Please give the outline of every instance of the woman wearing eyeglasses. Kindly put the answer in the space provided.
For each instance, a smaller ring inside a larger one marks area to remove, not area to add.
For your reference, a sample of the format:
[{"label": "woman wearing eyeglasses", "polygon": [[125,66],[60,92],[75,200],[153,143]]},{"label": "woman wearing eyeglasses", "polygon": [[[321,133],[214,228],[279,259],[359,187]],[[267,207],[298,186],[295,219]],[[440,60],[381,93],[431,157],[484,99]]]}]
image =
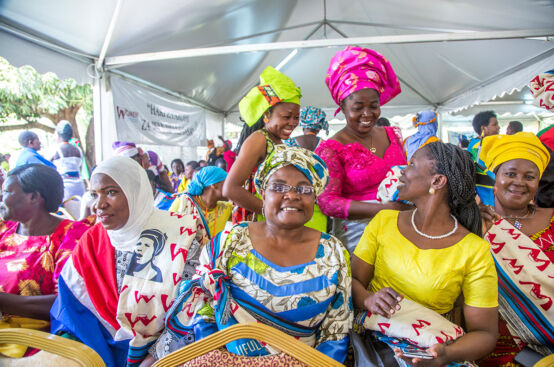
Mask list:
[{"label": "woman wearing eyeglasses", "polygon": [[[257,190],[263,198],[263,211],[267,221],[239,223],[228,232],[220,232],[203,250],[195,279],[185,286],[166,320],[166,328],[181,336],[176,338],[167,334],[156,347],[159,357],[181,346],[238,323],[262,322],[293,336],[340,362],[345,360],[352,322],[351,279],[348,251],[335,237],[304,226],[312,216],[316,196],[321,194],[328,180],[327,168],[321,158],[308,150],[278,145],[257,170],[254,181]],[[243,340],[227,344],[227,350],[218,350],[217,354],[226,354],[229,359],[239,355],[251,357],[278,353],[257,340]],[[221,356],[205,355],[206,360],[215,360]],[[280,354],[269,358],[287,359],[286,355]]]}]

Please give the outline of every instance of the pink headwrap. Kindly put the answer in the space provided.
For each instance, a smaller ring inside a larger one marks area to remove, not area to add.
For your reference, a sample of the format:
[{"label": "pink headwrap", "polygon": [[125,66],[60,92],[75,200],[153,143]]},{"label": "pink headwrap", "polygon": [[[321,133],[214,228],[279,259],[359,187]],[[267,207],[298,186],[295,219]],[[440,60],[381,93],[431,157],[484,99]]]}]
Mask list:
[{"label": "pink headwrap", "polygon": [[[335,102],[338,104],[351,94],[361,89],[375,89],[380,95],[380,104],[384,105],[401,92],[401,87],[392,66],[386,58],[374,50],[353,46],[347,46],[345,50],[337,52],[331,60],[325,81]],[[335,117],[340,110],[340,107],[335,113]]]}]

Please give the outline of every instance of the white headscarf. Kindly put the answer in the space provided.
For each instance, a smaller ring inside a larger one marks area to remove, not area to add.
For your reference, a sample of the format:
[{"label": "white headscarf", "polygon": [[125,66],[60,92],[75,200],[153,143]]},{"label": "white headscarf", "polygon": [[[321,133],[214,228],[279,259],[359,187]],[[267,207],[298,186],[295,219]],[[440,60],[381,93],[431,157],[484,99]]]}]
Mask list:
[{"label": "white headscarf", "polygon": [[115,156],[104,161],[99,164],[94,171],[91,179],[97,174],[106,174],[111,178],[119,185],[127,199],[129,210],[129,218],[123,227],[117,230],[107,230],[112,246],[118,250],[125,251],[129,251],[133,249],[137,242],[144,226],[149,218],[154,213],[154,201],[152,189],[145,170],[135,161],[130,158],[119,156]]}]

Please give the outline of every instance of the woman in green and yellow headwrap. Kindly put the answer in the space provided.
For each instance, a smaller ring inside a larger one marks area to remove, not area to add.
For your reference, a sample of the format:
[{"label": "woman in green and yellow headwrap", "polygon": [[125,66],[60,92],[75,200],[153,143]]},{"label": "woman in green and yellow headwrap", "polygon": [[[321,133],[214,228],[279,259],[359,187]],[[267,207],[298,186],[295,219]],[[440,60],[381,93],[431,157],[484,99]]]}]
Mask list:
[{"label": "woman in green and yellow headwrap", "polygon": [[262,208],[262,200],[255,196],[255,191],[252,182],[252,174],[263,160],[273,151],[274,147],[290,137],[291,133],[299,125],[299,115],[301,91],[290,78],[271,67],[267,67],[260,76],[260,84],[250,90],[246,96],[239,102],[239,110],[243,119],[248,126],[243,131],[237,147],[238,156],[229,173],[223,188],[223,194],[236,204],[233,214],[233,223],[254,219],[255,214],[261,214]]}]

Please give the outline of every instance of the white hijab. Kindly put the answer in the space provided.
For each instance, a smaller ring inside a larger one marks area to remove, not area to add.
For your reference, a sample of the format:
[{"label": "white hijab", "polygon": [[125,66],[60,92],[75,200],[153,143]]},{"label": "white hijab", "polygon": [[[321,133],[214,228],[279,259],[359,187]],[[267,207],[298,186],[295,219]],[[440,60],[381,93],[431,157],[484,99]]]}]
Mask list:
[{"label": "white hijab", "polygon": [[129,210],[129,218],[123,227],[117,230],[107,230],[108,235],[114,248],[121,251],[131,251],[137,242],[144,226],[149,218],[154,213],[154,201],[152,189],[145,170],[135,161],[130,158],[119,156],[115,156],[104,161],[99,164],[94,171],[92,177],[97,174],[103,174],[107,175],[111,178],[119,185],[127,199]]}]

